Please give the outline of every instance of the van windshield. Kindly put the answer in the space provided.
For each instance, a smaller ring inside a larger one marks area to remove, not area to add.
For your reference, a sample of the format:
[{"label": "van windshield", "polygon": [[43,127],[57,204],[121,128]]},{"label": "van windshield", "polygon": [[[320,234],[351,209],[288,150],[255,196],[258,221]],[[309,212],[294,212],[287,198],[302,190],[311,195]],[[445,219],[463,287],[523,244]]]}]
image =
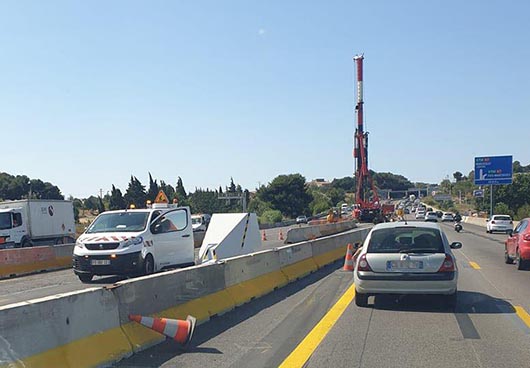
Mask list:
[{"label": "van windshield", "polygon": [[117,232],[135,232],[142,231],[146,228],[149,215],[149,212],[121,212],[117,213],[104,213],[98,217],[96,219],[87,230],[86,233]]},{"label": "van windshield", "polygon": [[11,227],[11,214],[9,213],[0,213],[0,230],[10,229]]}]

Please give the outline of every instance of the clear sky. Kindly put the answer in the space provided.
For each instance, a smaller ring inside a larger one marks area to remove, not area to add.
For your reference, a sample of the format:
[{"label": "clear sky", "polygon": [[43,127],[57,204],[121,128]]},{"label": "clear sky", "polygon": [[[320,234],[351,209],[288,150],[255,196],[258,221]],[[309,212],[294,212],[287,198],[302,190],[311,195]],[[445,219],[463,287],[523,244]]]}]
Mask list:
[{"label": "clear sky", "polygon": [[308,179],[350,176],[353,170],[352,139],[354,128],[354,54],[365,52],[365,98],[366,128],[370,132],[369,163],[372,170],[399,173],[414,181],[438,182],[458,169],[466,175],[473,167],[473,156],[511,154],[524,164],[530,163],[530,1],[288,1],[4,1],[0,2],[0,120],[2,147],[0,170],[56,183],[65,195],[83,197],[109,190],[112,183],[124,190],[132,173],[147,184],[147,172],[174,185],[180,175],[187,190],[228,184],[231,178],[251,190],[279,175],[299,172]]}]

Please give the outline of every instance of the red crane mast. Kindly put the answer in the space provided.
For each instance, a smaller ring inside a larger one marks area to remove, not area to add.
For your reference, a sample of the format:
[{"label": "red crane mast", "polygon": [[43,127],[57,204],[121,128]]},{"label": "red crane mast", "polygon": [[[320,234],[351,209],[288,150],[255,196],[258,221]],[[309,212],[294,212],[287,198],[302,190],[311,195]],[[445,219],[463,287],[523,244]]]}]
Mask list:
[{"label": "red crane mast", "polygon": [[358,218],[362,221],[372,221],[380,216],[381,208],[379,197],[368,168],[368,132],[364,132],[363,115],[363,66],[364,54],[356,55],[353,59],[356,65],[357,93],[357,102],[355,108],[357,119],[357,125],[354,137],[354,154],[355,168],[356,190],[356,195],[355,199],[358,210]]}]

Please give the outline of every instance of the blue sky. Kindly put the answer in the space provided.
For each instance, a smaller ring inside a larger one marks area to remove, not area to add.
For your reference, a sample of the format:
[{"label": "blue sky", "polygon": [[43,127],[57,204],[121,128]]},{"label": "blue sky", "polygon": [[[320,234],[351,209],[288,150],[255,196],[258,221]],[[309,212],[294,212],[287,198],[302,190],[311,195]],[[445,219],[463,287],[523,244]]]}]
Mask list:
[{"label": "blue sky", "polygon": [[473,168],[473,156],[511,154],[524,164],[530,163],[530,68],[529,1],[389,1],[186,1],[4,1],[0,3],[0,122],[3,132],[0,171],[40,178],[58,185],[64,194],[82,197],[109,190],[112,183],[124,190],[132,173],[146,184],[148,173],[173,184],[180,175],[186,188],[227,186],[231,177],[249,190],[272,180],[276,175],[300,172],[308,179],[341,177],[353,174],[352,137],[355,128],[353,54],[365,52],[365,98],[366,128],[370,133],[369,166],[376,171],[392,171],[415,181],[438,182],[458,169],[466,174]]}]

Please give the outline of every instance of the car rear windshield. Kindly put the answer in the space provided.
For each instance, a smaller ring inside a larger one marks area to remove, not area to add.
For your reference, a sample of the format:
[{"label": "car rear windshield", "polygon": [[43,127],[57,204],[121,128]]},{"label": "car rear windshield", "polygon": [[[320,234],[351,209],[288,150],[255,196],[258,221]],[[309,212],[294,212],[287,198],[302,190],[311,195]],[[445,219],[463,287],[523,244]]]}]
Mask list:
[{"label": "car rear windshield", "polygon": [[369,253],[445,253],[442,239],[439,230],[431,228],[417,227],[412,227],[400,227],[375,230],[372,232],[367,251]]},{"label": "car rear windshield", "polygon": [[494,216],[494,220],[507,221],[511,221],[511,218],[508,216]]}]

